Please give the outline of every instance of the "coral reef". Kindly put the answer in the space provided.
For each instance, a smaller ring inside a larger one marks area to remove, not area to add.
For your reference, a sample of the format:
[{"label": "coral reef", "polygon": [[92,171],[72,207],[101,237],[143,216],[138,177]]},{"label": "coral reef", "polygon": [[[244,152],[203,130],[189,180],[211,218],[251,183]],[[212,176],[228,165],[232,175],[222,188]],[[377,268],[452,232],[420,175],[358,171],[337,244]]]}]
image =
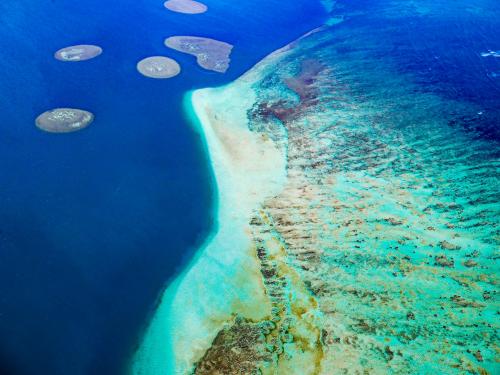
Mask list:
[{"label": "coral reef", "polygon": [[74,46],[66,47],[59,50],[53,56],[58,60],[68,62],[76,62],[89,60],[94,58],[102,54],[102,48],[98,46],[92,45],[76,45]]},{"label": "coral reef", "polygon": [[181,68],[179,64],[173,59],[161,56],[152,56],[154,57],[149,57],[142,60],[137,64],[137,70],[146,77],[160,79],[164,79],[171,78],[177,76],[181,72]]},{"label": "coral reef", "polygon": [[[407,77],[393,73],[390,68],[353,50],[346,63],[336,58],[336,50],[323,47],[330,37],[327,32],[302,41],[292,49],[281,51],[267,67],[261,65],[234,84],[252,87],[256,99],[247,113],[247,126],[253,132],[271,140],[286,159],[287,179],[280,193],[262,202],[255,210],[249,225],[255,256],[259,262],[263,286],[271,307],[265,320],[248,322],[239,314],[237,324],[227,321],[194,369],[195,373],[228,374],[257,373],[265,374],[448,373],[494,373],[496,369],[498,286],[498,171],[494,152],[487,142],[471,139],[469,134],[449,124],[463,107],[418,90]],[[364,70],[362,80],[354,67],[362,65]],[[217,112],[218,122],[225,122],[224,113]],[[225,96],[224,91],[212,95]],[[269,324],[267,331],[260,327]]]},{"label": "coral reef", "polygon": [[[197,90],[189,97],[209,152],[218,188],[217,229],[185,273],[169,289],[139,351],[135,374],[147,373],[147,358],[158,358],[153,347],[172,351],[171,372],[178,374],[325,374],[498,374],[498,276],[500,208],[498,146],[471,124],[478,107],[473,103],[451,99],[434,92],[432,82],[421,85],[422,79],[398,68],[386,57],[394,49],[378,36],[372,39],[363,22],[344,27],[320,28],[272,54],[230,85],[218,88]],[[170,342],[157,336],[164,331]]]},{"label": "coral reef", "polygon": [[230,56],[233,46],[230,44],[209,38],[190,36],[174,36],[166,39],[164,44],[169,48],[195,56],[199,65],[205,69],[221,73],[224,73],[228,70],[230,62]]},{"label": "coral reef", "polygon": [[164,3],[165,8],[175,12],[187,14],[199,14],[204,13],[209,9],[206,5],[197,1],[191,0],[169,0]]},{"label": "coral reef", "polygon": [[82,130],[92,123],[94,116],[91,112],[78,109],[66,108],[58,108],[45,112],[39,116],[37,118],[35,122],[37,127],[47,132],[54,133],[67,133]]}]

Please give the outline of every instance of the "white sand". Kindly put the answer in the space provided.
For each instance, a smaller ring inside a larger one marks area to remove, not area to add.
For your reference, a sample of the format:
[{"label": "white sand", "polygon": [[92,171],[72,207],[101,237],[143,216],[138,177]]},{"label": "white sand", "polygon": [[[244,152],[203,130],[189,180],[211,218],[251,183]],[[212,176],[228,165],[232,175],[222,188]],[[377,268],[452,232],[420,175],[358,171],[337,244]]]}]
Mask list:
[{"label": "white sand", "polygon": [[185,105],[193,124],[204,140],[211,162],[217,187],[217,198],[216,227],[184,272],[167,288],[131,363],[131,375],[159,375],[184,374],[192,370],[192,365],[202,357],[211,344],[217,333],[231,318],[235,313],[244,313],[245,317],[258,320],[268,317],[271,306],[263,291],[262,279],[251,240],[249,223],[253,213],[266,198],[275,196],[282,190],[287,178],[285,153],[272,141],[248,130],[247,110],[253,106],[255,99],[252,83],[258,81],[264,69],[271,67],[287,54],[291,47],[287,45],[271,54],[233,83],[219,88],[196,90],[186,96]]},{"label": "white sand", "polygon": [[54,57],[58,60],[66,62],[75,62],[84,61],[92,59],[101,55],[103,51],[101,47],[94,45],[75,45],[73,46],[65,47],[55,52]]},{"label": "white sand", "polygon": [[258,79],[261,71],[276,62],[289,48],[284,48],[271,55],[235,82],[222,88],[197,90],[187,97],[187,108],[195,118],[193,122],[204,138],[213,169],[217,186],[218,209],[216,219],[217,225],[212,235],[187,268],[167,289],[132,363],[132,375],[185,374],[203,356],[218,332],[235,313],[244,313],[245,317],[258,320],[268,317],[271,306],[263,291],[262,280],[249,232],[249,223],[253,213],[265,199],[277,195],[286,182],[286,160],[283,152],[272,141],[248,130],[247,110],[254,104],[255,96],[250,84]]},{"label": "white sand", "polygon": [[164,3],[165,7],[170,10],[175,12],[187,14],[199,14],[204,13],[209,9],[206,5],[197,1],[191,0],[169,0]]}]

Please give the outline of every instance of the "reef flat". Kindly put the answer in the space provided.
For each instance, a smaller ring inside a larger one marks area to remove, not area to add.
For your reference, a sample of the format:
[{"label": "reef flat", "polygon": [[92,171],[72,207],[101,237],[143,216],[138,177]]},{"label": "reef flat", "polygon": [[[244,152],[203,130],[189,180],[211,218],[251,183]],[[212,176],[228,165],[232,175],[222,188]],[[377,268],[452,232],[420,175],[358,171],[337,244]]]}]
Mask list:
[{"label": "reef flat", "polygon": [[230,62],[230,55],[233,48],[231,44],[209,38],[190,36],[176,36],[165,39],[165,45],[169,48],[195,56],[197,58],[197,62],[202,68],[220,73],[224,73],[228,70]]},{"label": "reef flat", "polygon": [[[167,290],[134,361],[133,374],[435,374],[498,374],[498,277],[500,206],[498,145],[468,127],[467,119],[479,110],[474,104],[442,97],[416,84],[413,75],[402,73],[390,61],[379,59],[380,51],[365,31],[352,27],[336,32],[324,27],[272,54],[232,84],[219,88],[194,91],[189,98],[210,156],[218,188],[217,229],[186,270]],[[361,48],[354,48],[350,38],[366,39]]]},{"label": "reef flat", "polygon": [[[278,194],[285,181],[285,160],[271,141],[251,132],[246,125],[246,107],[252,105],[254,98],[253,90],[235,86],[231,93],[238,96],[238,101],[225,103],[226,96],[220,96],[221,102],[217,101],[219,107],[208,108],[207,97],[219,90],[211,89],[196,91],[187,98],[186,106],[205,141],[213,166],[218,189],[217,229],[184,273],[166,291],[133,362],[132,374],[188,373],[194,362],[201,358],[224,323],[236,310],[257,321],[265,319],[271,306],[264,293],[264,284],[260,281],[259,264],[254,255],[251,239],[246,232],[254,207],[266,198]],[[220,119],[229,121],[217,121],[217,112],[223,109],[227,117]],[[205,318],[210,316],[213,324],[207,324]]]}]

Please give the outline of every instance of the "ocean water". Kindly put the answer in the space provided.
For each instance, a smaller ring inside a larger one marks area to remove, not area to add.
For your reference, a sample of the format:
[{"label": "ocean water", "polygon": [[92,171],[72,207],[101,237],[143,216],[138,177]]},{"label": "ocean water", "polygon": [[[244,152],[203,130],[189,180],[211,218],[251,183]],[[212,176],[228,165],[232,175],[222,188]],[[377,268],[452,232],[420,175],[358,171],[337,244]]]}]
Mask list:
[{"label": "ocean water", "polygon": [[[301,0],[292,2],[207,0],[210,11],[204,15],[190,16],[171,13],[164,9],[162,0],[133,0],[120,2],[41,0],[21,0],[0,2],[0,34],[2,38],[0,84],[0,300],[0,374],[122,374],[165,284],[178,272],[211,229],[213,210],[211,172],[198,137],[192,130],[182,110],[182,95],[191,89],[228,83],[248,69],[268,53],[322,23],[326,15],[320,4]],[[231,69],[224,76],[199,69],[192,57],[168,50],[162,44],[167,36],[190,34],[215,38],[235,44]],[[85,131],[64,135],[45,134],[34,127],[34,118],[43,111],[63,105],[93,111],[96,121]],[[158,54],[178,59],[183,71],[178,77],[164,82],[147,79],[136,73],[135,64],[142,58]],[[81,43],[99,44],[105,51],[95,60],[72,64],[60,63],[51,57],[58,48]]]},{"label": "ocean water", "polygon": [[[323,2],[331,13],[330,26],[296,44],[293,50],[252,76],[255,105],[248,109],[249,129],[274,141],[285,150],[290,179],[283,193],[263,203],[249,226],[258,252],[254,255],[263,275],[261,284],[272,308],[269,318],[278,323],[270,333],[268,324],[245,325],[245,315],[232,327],[229,319],[220,337],[245,339],[244,332],[266,332],[266,351],[253,366],[285,374],[356,372],[420,374],[499,373],[495,350],[498,345],[498,304],[500,80],[500,5],[495,0],[365,0]],[[206,0],[210,12],[194,17],[167,12],[159,0],[140,0],[106,4],[101,1],[23,0],[0,2],[1,61],[0,86],[0,374],[123,374],[166,284],[181,271],[213,227],[212,166],[181,105],[188,90],[229,84],[274,50],[322,24],[327,18],[321,2],[262,0],[248,1]],[[235,44],[232,66],[225,76],[201,70],[192,57],[165,49],[163,38],[184,33],[212,37]],[[92,110],[97,119],[87,130],[67,135],[50,135],[35,129],[34,118],[43,111],[63,105]],[[156,53],[178,59],[184,71],[173,80],[155,81],[140,76],[135,69],[136,61]],[[51,57],[56,49],[81,42],[101,45],[105,53],[97,59],[76,64],[62,64]],[[243,362],[219,340],[196,363],[198,375],[214,364],[233,369]],[[226,99],[237,107],[238,95]],[[165,374],[157,367],[150,375]]]},{"label": "ocean water", "polygon": [[[327,2],[332,17],[325,26],[265,58],[239,79],[223,87],[195,91],[188,99],[200,121],[219,188],[219,228],[172,290],[166,294],[138,354],[134,374],[323,374],[499,374],[498,347],[500,184],[499,124],[498,37],[500,6],[494,1],[422,1],[372,0]],[[165,347],[174,352],[172,364],[165,364]],[[255,186],[246,182],[254,173]]]},{"label": "ocean water", "polygon": [[429,1],[425,0],[408,2],[379,0],[380,1],[358,1],[354,4],[339,3],[333,13],[341,15],[351,21],[346,27],[352,26],[356,32],[349,46],[343,45],[345,51],[354,51],[368,45],[368,49],[374,58],[385,60],[397,67],[397,73],[412,74],[413,81],[426,91],[435,93],[444,98],[476,105],[479,112],[463,119],[462,125],[472,132],[477,131],[485,138],[499,140],[500,83],[498,79],[500,60],[490,53],[496,50],[499,43],[496,33],[500,24],[500,6],[496,1],[482,0],[467,2]]},{"label": "ocean water", "polygon": [[[257,99],[248,112],[249,130],[273,139],[287,159],[288,180],[280,194],[263,202],[250,223],[266,290],[272,303],[270,319],[277,324],[273,332],[262,330],[266,343],[275,346],[255,362],[262,373],[301,373],[291,369],[300,368],[306,373],[336,374],[375,373],[428,374],[497,373],[499,252],[500,176],[498,133],[499,85],[488,76],[499,65],[482,63],[481,48],[496,41],[494,33],[468,31],[468,50],[447,49],[448,45],[432,52],[425,48],[432,34],[443,28],[458,36],[465,28],[460,19],[488,25],[498,22],[484,15],[468,15],[451,8],[428,9],[436,18],[416,18],[398,8],[396,20],[387,1],[374,6],[357,9],[342,8],[344,22],[301,40],[275,64],[261,68],[253,85]],[[218,357],[227,343],[218,338],[195,367],[201,375]],[[253,328],[251,322],[221,329],[221,337],[232,337]],[[433,60],[446,58],[446,64],[435,69]],[[417,26],[406,35],[400,32],[413,23]],[[229,368],[228,362],[219,361],[219,367]],[[467,70],[462,58],[468,58]],[[253,346],[257,354],[260,343]],[[453,13],[452,22],[446,20]]]}]

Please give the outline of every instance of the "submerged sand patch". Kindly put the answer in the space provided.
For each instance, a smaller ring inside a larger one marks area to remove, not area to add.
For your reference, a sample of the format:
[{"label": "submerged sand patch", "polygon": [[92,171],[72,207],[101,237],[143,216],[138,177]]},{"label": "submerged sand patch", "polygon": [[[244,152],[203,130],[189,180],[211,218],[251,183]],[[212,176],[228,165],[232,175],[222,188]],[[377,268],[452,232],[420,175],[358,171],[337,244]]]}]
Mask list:
[{"label": "submerged sand patch", "polygon": [[195,56],[199,65],[205,69],[221,73],[225,73],[229,69],[230,59],[230,55],[233,48],[231,44],[209,38],[192,36],[173,36],[175,37],[170,37],[165,40],[165,45],[170,48],[185,53]]},{"label": "submerged sand patch", "polygon": [[57,60],[67,62],[76,62],[89,60],[94,58],[100,55],[103,51],[101,47],[94,45],[75,45],[60,49],[53,55]]},{"label": "submerged sand patch", "polygon": [[181,72],[181,68],[179,64],[174,60],[170,58],[161,56],[152,56],[154,57],[149,57],[142,60],[137,64],[137,70],[143,75],[150,78],[160,79],[164,79],[171,78],[177,76]]},{"label": "submerged sand patch", "polygon": [[187,14],[199,14],[204,13],[209,9],[206,5],[196,1],[190,0],[169,0],[164,3],[165,8],[175,12]]},{"label": "submerged sand patch", "polygon": [[68,108],[58,108],[45,112],[36,118],[35,124],[38,128],[47,132],[56,133],[67,133],[82,130],[92,123],[94,119],[94,115],[90,112],[84,110]]}]

